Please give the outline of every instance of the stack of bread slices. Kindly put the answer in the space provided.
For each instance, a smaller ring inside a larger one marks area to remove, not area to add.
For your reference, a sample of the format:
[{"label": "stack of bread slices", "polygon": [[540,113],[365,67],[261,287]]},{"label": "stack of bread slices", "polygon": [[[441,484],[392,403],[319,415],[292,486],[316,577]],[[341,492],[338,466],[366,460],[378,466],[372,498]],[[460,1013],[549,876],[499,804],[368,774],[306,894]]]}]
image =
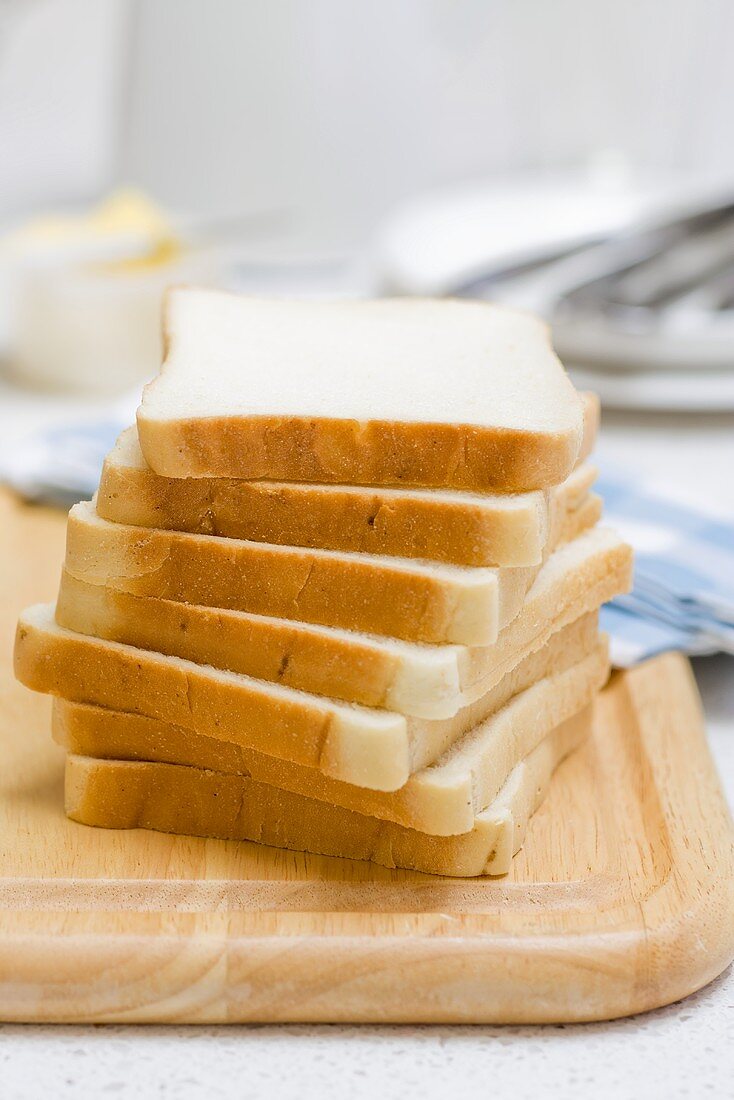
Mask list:
[{"label": "stack of bread slices", "polygon": [[613,532],[597,525],[601,509],[588,459],[598,425],[595,401],[573,390],[539,321],[509,309],[468,301],[289,302],[252,299],[193,287],[170,291],[166,308],[166,356],[160,375],[146,390],[135,427],[123,433],[105,463],[97,498],[70,511],[65,565],[57,605],[32,607],[21,616],[16,643],[16,673],[28,687],[54,695],[53,737],[67,749],[66,812],[78,822],[113,828],[136,827],[250,841],[453,876],[505,873],[557,766],[589,733],[592,705],[609,672],[607,645],[598,628],[598,607],[630,585],[631,551]]}]

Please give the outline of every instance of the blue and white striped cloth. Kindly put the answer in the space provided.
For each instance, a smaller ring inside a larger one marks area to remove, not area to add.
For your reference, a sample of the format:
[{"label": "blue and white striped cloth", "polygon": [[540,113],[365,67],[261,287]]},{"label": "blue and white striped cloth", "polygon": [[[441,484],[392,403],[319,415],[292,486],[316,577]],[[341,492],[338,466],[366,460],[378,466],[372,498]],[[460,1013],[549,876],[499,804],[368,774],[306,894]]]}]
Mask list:
[{"label": "blue and white striped cloth", "polygon": [[4,481],[27,500],[69,508],[79,501],[91,498],[97,489],[104,459],[119,434],[131,421],[111,417],[102,421],[75,423],[61,423],[32,432],[6,453],[0,455],[0,481]]},{"label": "blue and white striped cloth", "polygon": [[[734,653],[734,527],[646,492],[630,483],[602,476],[597,486],[605,501],[605,520],[635,547],[635,577],[633,591],[612,601],[602,609],[602,625],[612,638],[612,656],[615,664],[625,667],[672,648],[694,655],[722,651]],[[89,423],[68,423],[44,429],[31,436],[0,463],[0,476],[27,498],[67,506],[93,495],[96,489],[103,459],[117,435],[132,420],[126,409],[124,417]]]},{"label": "blue and white striped cloth", "polygon": [[605,522],[616,529],[635,548],[635,572],[633,592],[616,599],[602,610],[603,626],[611,634],[614,663],[625,666],[672,648],[692,654],[723,652],[734,653],[734,527],[627,483],[602,476],[597,486],[605,504]]}]

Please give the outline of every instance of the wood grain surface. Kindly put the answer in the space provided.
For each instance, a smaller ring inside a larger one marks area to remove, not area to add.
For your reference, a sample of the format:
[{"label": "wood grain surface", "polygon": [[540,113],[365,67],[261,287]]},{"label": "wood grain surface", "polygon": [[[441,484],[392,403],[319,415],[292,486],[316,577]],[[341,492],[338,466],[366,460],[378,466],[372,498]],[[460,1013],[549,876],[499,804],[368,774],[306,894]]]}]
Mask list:
[{"label": "wood grain surface", "polygon": [[97,831],[65,820],[62,808],[63,753],[49,740],[49,702],[13,682],[9,658],[15,618],[25,604],[54,597],[63,554],[64,516],[23,506],[0,493],[0,743],[0,1019],[22,1021],[232,1022],[239,1021],[555,1022],[610,1018],[642,1011],[682,997],[713,979],[734,958],[734,865],[732,824],[706,744],[695,686],[686,660],[672,654],[612,680],[598,704],[593,739],[560,768],[508,877],[491,880],[451,880],[263,847],[150,833]]}]

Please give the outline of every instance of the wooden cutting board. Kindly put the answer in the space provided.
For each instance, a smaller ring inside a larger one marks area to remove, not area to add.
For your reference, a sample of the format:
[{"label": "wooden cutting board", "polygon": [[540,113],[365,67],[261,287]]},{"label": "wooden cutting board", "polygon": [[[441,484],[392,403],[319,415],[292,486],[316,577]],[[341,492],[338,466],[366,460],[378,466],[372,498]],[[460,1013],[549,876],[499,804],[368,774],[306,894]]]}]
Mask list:
[{"label": "wooden cutting board", "polygon": [[0,678],[0,1019],[19,1021],[230,1022],[244,1021],[553,1022],[601,1019],[639,1012],[680,998],[715,978],[734,956],[734,867],[731,822],[707,747],[695,685],[687,661],[673,654],[613,679],[598,705],[593,740],[562,766],[511,870],[504,880],[453,880],[235,843],[134,832],[97,831],[65,820],[62,809],[62,754],[49,738],[49,702],[13,683],[9,660],[14,620],[22,605],[54,596],[63,549],[64,516],[21,506],[0,493],[0,621],[3,657]]}]

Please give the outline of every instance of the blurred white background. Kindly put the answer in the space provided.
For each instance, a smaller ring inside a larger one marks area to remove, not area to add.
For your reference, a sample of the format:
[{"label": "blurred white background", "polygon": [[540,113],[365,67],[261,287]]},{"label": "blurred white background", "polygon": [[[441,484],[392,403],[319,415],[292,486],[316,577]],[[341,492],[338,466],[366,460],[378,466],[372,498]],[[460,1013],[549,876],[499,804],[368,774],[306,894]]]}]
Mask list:
[{"label": "blurred white background", "polygon": [[44,201],[93,198],[118,179],[132,179],[175,210],[202,213],[281,213],[284,236],[311,246],[342,249],[364,241],[382,214],[405,197],[438,185],[520,168],[578,166],[602,156],[639,170],[734,177],[731,108],[734,101],[734,5],[727,0],[379,0],[364,5],[356,0],[144,0],[0,0],[0,217]]}]

